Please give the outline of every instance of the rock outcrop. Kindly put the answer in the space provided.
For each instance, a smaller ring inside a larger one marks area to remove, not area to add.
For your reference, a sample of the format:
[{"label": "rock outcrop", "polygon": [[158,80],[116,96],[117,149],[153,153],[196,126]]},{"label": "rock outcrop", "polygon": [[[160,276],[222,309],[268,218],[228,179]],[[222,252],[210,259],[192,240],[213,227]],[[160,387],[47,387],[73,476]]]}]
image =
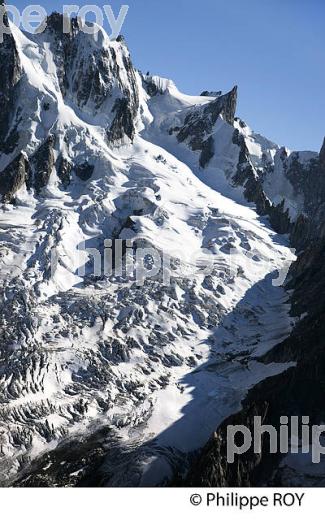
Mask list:
[{"label": "rock outcrop", "polygon": [[200,162],[201,167],[205,167],[213,156],[213,141],[210,135],[219,116],[222,116],[225,121],[232,125],[234,121],[237,103],[237,85],[229,93],[216,97],[216,99],[205,105],[197,107],[189,113],[185,119],[184,124],[181,129],[176,129],[178,142],[186,142],[193,151],[201,151]]},{"label": "rock outcrop", "polygon": [[24,185],[28,178],[29,170],[29,166],[27,158],[24,153],[20,153],[0,174],[0,193],[2,197],[3,202],[13,202],[15,193]]},{"label": "rock outcrop", "polygon": [[45,32],[45,37],[49,42],[57,69],[57,73],[62,94],[65,98],[73,100],[81,110],[85,110],[95,114],[104,113],[107,119],[107,136],[110,143],[122,140],[125,136],[132,140],[135,132],[135,121],[139,106],[138,86],[135,71],[130,58],[129,52],[124,41],[120,39],[115,42],[110,42],[106,34],[101,29],[96,37],[80,32],[79,21],[75,18],[71,20],[70,33],[63,33],[63,18],[61,14],[53,13],[47,20],[47,28]]},{"label": "rock outcrop", "polygon": [[58,176],[61,181],[63,189],[64,188],[68,188],[69,185],[71,181],[71,174],[73,167],[72,163],[67,159],[60,155],[58,159],[56,167],[57,169]]},{"label": "rock outcrop", "polygon": [[33,155],[30,160],[32,172],[32,175],[29,181],[29,187],[34,187],[37,194],[47,185],[54,167],[55,161],[54,150],[55,140],[55,136],[50,135],[44,142],[36,151]]},{"label": "rock outcrop", "polygon": [[[19,81],[21,77],[21,70],[20,61],[14,39],[11,33],[3,35],[3,41],[0,45],[0,154],[4,153],[8,154],[13,152],[18,142],[19,137],[16,123],[16,119],[19,119],[19,115],[15,113],[15,102],[17,91]],[[7,15],[6,13],[3,20],[5,25],[9,27]],[[0,5],[3,7],[4,5],[1,1]]]},{"label": "rock outcrop", "polygon": [[325,137],[323,143],[323,144],[321,149],[319,158],[321,167],[323,168],[324,174],[325,172]]}]

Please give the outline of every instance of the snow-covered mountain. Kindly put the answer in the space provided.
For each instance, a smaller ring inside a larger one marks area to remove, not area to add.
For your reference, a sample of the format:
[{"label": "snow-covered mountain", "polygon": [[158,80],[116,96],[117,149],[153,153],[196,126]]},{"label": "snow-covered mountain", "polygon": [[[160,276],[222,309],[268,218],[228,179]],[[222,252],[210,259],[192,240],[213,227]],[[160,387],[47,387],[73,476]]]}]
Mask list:
[{"label": "snow-covered mountain", "polygon": [[[322,171],[325,153],[291,152],[254,133],[236,114],[237,86],[225,94],[217,92],[194,96],[182,95],[172,81],[155,76],[145,76],[134,68],[124,38],[111,42],[102,29],[96,38],[80,31],[75,20],[70,34],[63,36],[61,15],[52,14],[44,34],[26,35],[13,25],[0,46],[0,135],[1,253],[0,484],[74,485],[89,477],[95,459],[102,483],[109,485],[159,485],[186,469],[191,454],[203,446],[221,421],[239,410],[248,389],[270,376],[278,375],[294,364],[289,359],[266,363],[258,359],[288,336],[300,316],[290,317],[289,292],[280,284],[295,256],[289,242],[300,251],[322,218]],[[124,248],[131,241],[133,248],[152,248],[167,262],[168,284],[162,271],[140,283],[115,269],[112,274],[91,275],[92,257],[86,250],[77,252],[82,243],[103,253],[105,240],[121,240]],[[209,274],[199,267],[194,258],[211,265]],[[53,250],[58,262],[53,270]]]}]

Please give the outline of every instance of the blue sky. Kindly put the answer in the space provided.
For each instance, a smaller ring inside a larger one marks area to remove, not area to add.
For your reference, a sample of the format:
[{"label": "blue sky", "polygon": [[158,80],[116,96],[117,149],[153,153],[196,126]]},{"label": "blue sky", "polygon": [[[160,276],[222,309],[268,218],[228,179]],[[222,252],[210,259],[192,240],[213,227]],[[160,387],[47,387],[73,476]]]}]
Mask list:
[{"label": "blue sky", "polygon": [[[319,150],[325,133],[325,0],[130,0],[107,0],[96,5],[111,4],[116,14],[123,3],[128,4],[130,8],[122,32],[126,37],[135,65],[142,70],[172,78],[181,90],[190,94],[199,93],[203,90],[229,90],[236,83],[239,87],[239,98],[238,113],[251,127],[278,143],[293,149]],[[39,3],[49,12],[62,9],[63,2],[34,1],[29,3]],[[19,8],[28,5],[26,1],[8,1]],[[74,1],[81,6],[95,1],[81,2]]]}]

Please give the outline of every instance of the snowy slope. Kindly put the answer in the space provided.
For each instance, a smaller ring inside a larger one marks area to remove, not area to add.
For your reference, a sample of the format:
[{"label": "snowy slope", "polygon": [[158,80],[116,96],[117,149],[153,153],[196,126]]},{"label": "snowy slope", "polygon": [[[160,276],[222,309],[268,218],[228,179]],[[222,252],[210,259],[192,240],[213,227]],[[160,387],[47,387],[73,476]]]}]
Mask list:
[{"label": "snowy slope", "polygon": [[[15,185],[2,205],[0,219],[1,241],[1,400],[0,423],[2,454],[0,461],[0,483],[10,481],[26,469],[27,463],[75,435],[86,437],[103,425],[109,425],[125,446],[134,443],[140,448],[150,441],[150,456],[143,450],[137,484],[157,484],[170,475],[172,452],[190,452],[202,446],[220,421],[238,409],[248,388],[268,376],[284,370],[288,364],[260,364],[256,358],[288,335],[292,327],[285,289],[272,283],[280,270],[294,260],[286,235],[281,237],[272,230],[266,217],[259,217],[253,204],[246,201],[243,187],[231,181],[238,167],[240,147],[232,141],[234,132],[240,128],[256,168],[260,166],[263,154],[273,161],[279,147],[235,122],[224,120],[229,111],[227,98],[182,95],[171,81],[141,76],[132,66],[124,42],[110,42],[103,31],[97,44],[77,31],[70,42],[60,42],[54,29],[40,36],[28,37],[12,26],[12,33],[21,66],[13,123],[17,125],[19,137],[14,151],[0,153],[0,179],[9,174],[9,166],[22,150],[29,165],[25,181]],[[117,275],[92,277],[87,263],[84,275],[77,270],[88,262],[87,252],[76,254],[81,243],[103,250],[104,239],[130,240],[156,250],[168,260],[170,284],[165,284],[160,274],[138,286],[134,279]],[[177,139],[175,128],[181,129],[189,118],[211,117],[205,107],[223,108],[211,127],[215,152],[206,168],[199,167],[200,151]],[[72,58],[58,63],[57,46],[68,45]],[[211,262],[211,273],[205,274],[195,263],[194,258]],[[118,486],[133,479],[117,471],[114,481]],[[59,256],[57,268],[51,271],[51,257],[54,247]],[[89,62],[101,65],[99,83]],[[267,189],[268,195],[276,200],[277,194]]]}]

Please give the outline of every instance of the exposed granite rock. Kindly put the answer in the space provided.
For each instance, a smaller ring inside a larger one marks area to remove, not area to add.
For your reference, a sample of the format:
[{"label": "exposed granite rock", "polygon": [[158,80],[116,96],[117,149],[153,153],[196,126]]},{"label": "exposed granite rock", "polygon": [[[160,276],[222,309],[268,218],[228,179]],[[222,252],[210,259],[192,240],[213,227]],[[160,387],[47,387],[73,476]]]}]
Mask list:
[{"label": "exposed granite rock", "polygon": [[290,219],[289,212],[289,208],[285,209],[285,200],[283,199],[281,203],[277,205],[271,204],[268,213],[271,225],[276,232],[282,234],[286,234],[291,232],[293,228],[293,225]]},{"label": "exposed granite rock", "polygon": [[153,97],[159,94],[160,93],[158,88],[157,85],[152,82],[145,82],[144,84],[146,92],[147,92],[149,96]]},{"label": "exposed granite rock", "polygon": [[201,167],[203,168],[207,165],[214,155],[214,141],[212,136],[209,137],[209,138],[205,140],[202,144],[202,153],[201,153],[199,162]]},{"label": "exposed granite rock", "polygon": [[112,110],[115,114],[115,117],[107,134],[109,141],[121,140],[125,134],[132,142],[135,132],[135,121],[139,106],[139,97],[135,73],[130,57],[123,55],[123,63],[127,73],[128,83],[131,89],[123,88],[123,80],[120,78],[121,85],[121,89],[124,93],[125,97],[117,99]]},{"label": "exposed granite rock", "polygon": [[324,173],[325,171],[325,137],[323,143],[320,153],[319,158],[321,167],[324,169]]},{"label": "exposed granite rock", "polygon": [[96,477],[100,474],[100,469],[107,455],[107,445],[112,438],[112,445],[116,444],[113,433],[107,426],[98,430],[87,438],[79,436],[69,439],[67,443],[60,443],[56,449],[41,456],[31,463],[26,472],[22,475],[13,483],[14,487],[90,487],[98,487],[103,484],[96,481]]},{"label": "exposed granite rock", "polygon": [[[71,30],[69,34],[63,34],[63,18],[61,14],[55,13],[48,17],[45,38],[49,34],[49,41],[53,52],[61,90],[64,97],[72,97],[80,108],[84,108],[88,104],[89,110],[97,112],[108,102],[112,99],[112,120],[106,129],[109,142],[122,139],[125,135],[132,140],[135,132],[135,120],[139,106],[138,88],[135,71],[128,53],[125,43],[119,38],[122,50],[122,60],[119,60],[114,47],[98,46],[91,49],[86,49],[87,42],[83,33],[81,38],[78,19],[73,18],[71,22]],[[105,105],[105,111],[109,112],[109,108]],[[119,93],[114,101],[113,95],[115,96]]]},{"label": "exposed granite rock", "polygon": [[297,193],[302,195],[304,202],[303,212],[298,217],[293,227],[291,234],[291,243],[300,251],[317,241],[324,236],[325,214],[325,165],[323,162],[323,148],[317,158],[313,158],[304,165],[299,160],[299,153],[293,154],[287,166],[286,174]]},{"label": "exposed granite rock", "polygon": [[74,167],[74,170],[76,174],[82,181],[86,181],[90,179],[92,175],[95,167],[87,162],[85,162],[81,164]]},{"label": "exposed granite rock", "polygon": [[108,141],[113,142],[122,139],[126,134],[132,141],[135,133],[134,118],[136,114],[135,107],[132,107],[129,102],[126,98],[122,99],[117,99],[113,108],[113,112],[116,114],[110,128],[107,133]]},{"label": "exposed granite rock", "polygon": [[71,87],[74,94],[76,94],[78,105],[81,107],[93,100],[96,109],[98,110],[104,102],[107,96],[111,95],[113,86],[112,77],[112,72],[114,75],[118,74],[118,66],[114,60],[113,70],[112,71],[108,65],[113,52],[113,59],[116,60],[115,50],[102,48],[91,57],[91,60],[85,63],[83,57],[80,57],[72,77],[72,83]]},{"label": "exposed granite rock", "polygon": [[319,240],[311,242],[299,255],[297,260],[292,266],[289,273],[289,278],[288,287],[294,291],[291,299],[293,315],[301,316],[307,312],[310,317],[312,313],[319,314],[325,309],[325,223],[323,223],[320,233]]},{"label": "exposed granite rock", "polygon": [[60,155],[60,157],[58,158],[56,167],[58,176],[61,181],[64,188],[68,187],[71,181],[71,174],[73,167],[72,163],[67,159]]},{"label": "exposed granite rock", "polygon": [[291,242],[299,251],[303,248],[309,234],[310,222],[306,214],[300,214],[294,224],[290,234]]},{"label": "exposed granite rock", "polygon": [[142,76],[142,78],[143,86],[146,91],[150,97],[154,97],[159,94],[163,93],[155,81],[153,81],[152,77],[148,75],[149,76]]},{"label": "exposed granite rock", "polygon": [[288,210],[284,208],[285,201],[284,200],[278,205],[274,205],[267,197],[263,189],[261,172],[256,171],[252,163],[248,149],[243,135],[236,129],[233,135],[233,143],[238,145],[240,149],[237,171],[233,179],[234,184],[243,186],[245,198],[250,202],[255,203],[257,212],[261,215],[268,215],[272,226],[278,233],[288,233],[291,229],[291,224]]},{"label": "exposed granite rock", "polygon": [[213,101],[205,105],[197,107],[190,112],[185,119],[183,127],[178,131],[177,138],[179,142],[187,142],[193,151],[199,151],[203,152],[200,159],[200,164],[206,166],[213,155],[211,141],[206,142],[209,138],[215,124],[219,116],[222,116],[231,126],[234,122],[237,100],[237,88],[236,86],[228,93],[218,97]]},{"label": "exposed granite rock", "polygon": [[57,12],[55,12],[47,17],[47,26],[44,35],[50,35],[54,61],[57,69],[57,74],[61,91],[64,97],[65,96],[69,87],[69,69],[66,65],[75,57],[75,49],[73,45],[73,42],[79,30],[78,22],[76,18],[71,18],[71,29],[70,33],[63,33],[63,15]]},{"label": "exposed granite rock", "polygon": [[1,193],[3,202],[12,202],[14,195],[23,185],[26,181],[28,175],[29,169],[28,162],[25,154],[21,153],[0,173],[0,193]]},{"label": "exposed granite rock", "polygon": [[[262,457],[260,454],[255,454],[251,449],[241,456],[235,455],[235,461],[231,465],[227,461],[227,429],[228,425],[241,425],[253,430],[254,422],[254,416],[259,416],[265,419],[261,422],[264,424],[267,416],[268,407],[268,403],[264,402],[259,402],[237,414],[228,418],[214,434],[203,450],[200,456],[195,462],[185,482],[186,486],[215,487],[248,487],[255,484],[255,476],[256,470],[261,463]],[[238,439],[239,446],[242,440]]]},{"label": "exposed granite rock", "polygon": [[[19,136],[15,126],[11,129],[15,114],[15,102],[17,86],[21,77],[21,69],[20,62],[15,42],[12,34],[3,34],[3,43],[0,44],[0,153],[4,153],[8,154],[12,152],[17,145]],[[8,19],[5,13],[4,22],[8,28]],[[4,6],[4,2],[0,2],[0,6]]]},{"label": "exposed granite rock", "polygon": [[221,103],[221,114],[224,118],[229,124],[233,125],[237,106],[237,100],[238,88],[236,85],[229,93],[219,97],[214,103],[218,104]]},{"label": "exposed granite rock", "polygon": [[236,186],[244,186],[244,194],[247,200],[256,204],[256,208],[259,214],[264,215],[268,214],[271,206],[270,202],[267,198],[263,190],[261,181],[251,161],[249,152],[243,135],[236,129],[233,134],[232,142],[240,148],[236,175],[232,178],[233,182]]},{"label": "exposed granite rock", "polygon": [[178,141],[183,142],[188,139],[190,139],[190,144],[193,150],[200,149],[198,145],[202,142],[202,138],[211,132],[219,116],[222,115],[227,122],[232,125],[234,121],[237,99],[237,87],[235,87],[229,93],[219,97],[215,100],[205,105],[197,107],[189,113],[185,119],[184,124],[178,135]]},{"label": "exposed granite rock", "polygon": [[36,193],[40,193],[41,189],[47,185],[52,171],[55,163],[54,153],[55,137],[56,136],[50,135],[46,140],[36,151],[30,159],[33,174],[28,183],[28,187],[34,187],[36,192]]}]

